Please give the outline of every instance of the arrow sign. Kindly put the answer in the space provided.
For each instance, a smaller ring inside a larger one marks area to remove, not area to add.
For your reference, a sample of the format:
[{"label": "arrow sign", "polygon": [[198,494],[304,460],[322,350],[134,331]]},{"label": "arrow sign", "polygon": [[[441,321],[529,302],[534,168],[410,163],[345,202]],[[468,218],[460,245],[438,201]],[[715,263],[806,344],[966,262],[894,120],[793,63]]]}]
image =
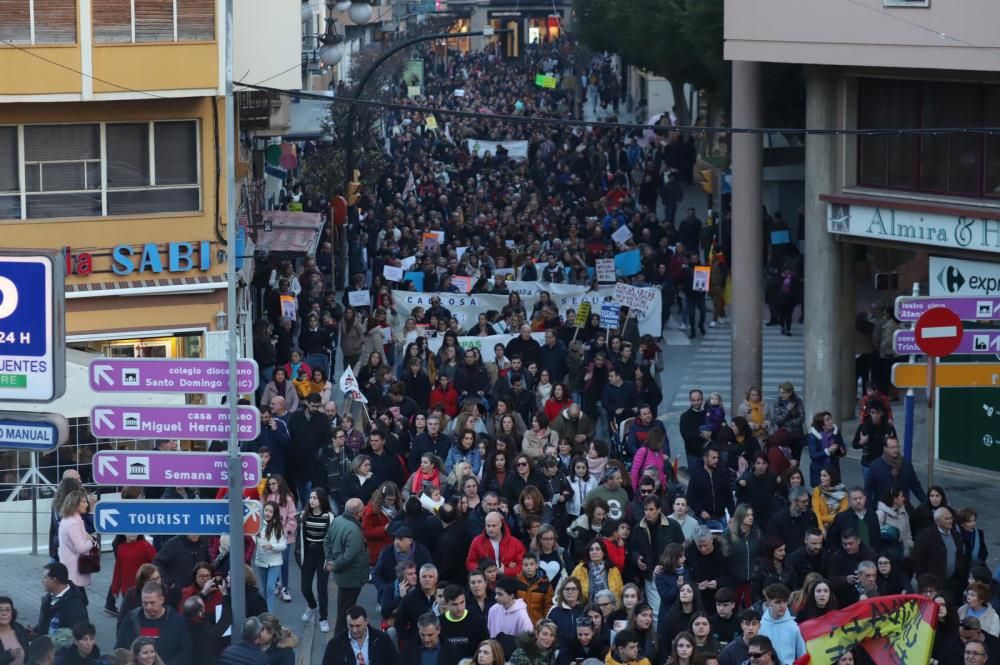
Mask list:
[{"label": "arrow sign", "polygon": [[[98,532],[106,534],[197,535],[219,535],[229,533],[229,509],[227,500],[107,500],[101,499],[95,506],[95,524]],[[261,505],[259,501],[244,500],[243,530],[245,535],[255,535],[260,531],[261,515]]]},{"label": "arrow sign", "polygon": [[[1000,330],[965,330],[954,353],[960,354],[989,355],[1000,353]],[[894,333],[894,348],[897,354],[921,354],[924,352],[917,346],[914,331],[910,330],[899,330]]]},{"label": "arrow sign", "polygon": [[[182,406],[164,407],[96,406],[91,411],[91,426],[93,434],[98,437],[133,439],[158,439],[171,438],[208,441],[229,439],[229,407]],[[240,440],[253,440],[258,436],[260,428],[259,411],[252,406],[239,406],[238,436]]]},{"label": "arrow sign", "polygon": [[[109,485],[211,487],[226,487],[228,483],[228,453],[163,451],[100,451],[93,458],[94,481],[99,484]],[[258,454],[246,453],[241,455],[243,473],[242,484],[244,488],[255,487],[261,479],[261,462]]]},{"label": "arrow sign", "polygon": [[896,298],[895,307],[896,318],[902,321],[917,321],[925,312],[935,308],[943,308],[951,310],[963,321],[991,321],[1000,320],[1000,297],[911,297],[904,296]]},{"label": "arrow sign", "polygon": [[[1000,363],[938,363],[936,367],[936,386],[941,388],[956,387],[983,387],[1000,386]],[[892,369],[892,384],[899,388],[921,388],[928,386],[927,363],[896,363]]]},{"label": "arrow sign", "polygon": [[[102,358],[92,361],[89,367],[90,387],[96,392],[142,392],[185,393],[227,393],[229,389],[229,369],[227,361],[196,359],[121,359]],[[238,393],[250,393],[257,389],[259,375],[257,363],[251,359],[242,359],[238,361]]]}]

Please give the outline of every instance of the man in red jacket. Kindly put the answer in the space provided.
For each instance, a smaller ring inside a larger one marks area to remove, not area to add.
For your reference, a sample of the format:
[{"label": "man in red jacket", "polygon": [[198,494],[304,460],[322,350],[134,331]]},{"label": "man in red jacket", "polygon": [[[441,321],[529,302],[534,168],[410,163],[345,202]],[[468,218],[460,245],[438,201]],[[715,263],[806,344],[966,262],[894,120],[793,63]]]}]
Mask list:
[{"label": "man in red jacket", "polygon": [[523,557],[525,553],[525,549],[522,543],[511,535],[504,526],[501,514],[497,510],[486,515],[484,532],[474,538],[468,552],[466,563],[467,570],[472,571],[478,568],[480,560],[486,558],[493,560],[501,570],[503,575],[515,577],[521,574]]}]

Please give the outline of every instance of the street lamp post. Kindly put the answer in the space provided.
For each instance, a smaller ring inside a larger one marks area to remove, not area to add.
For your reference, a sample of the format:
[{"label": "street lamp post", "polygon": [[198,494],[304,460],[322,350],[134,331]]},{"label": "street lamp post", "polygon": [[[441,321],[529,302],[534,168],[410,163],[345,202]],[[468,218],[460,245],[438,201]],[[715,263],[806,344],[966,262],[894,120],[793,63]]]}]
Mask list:
[{"label": "street lamp post", "polygon": [[[348,110],[345,134],[345,175],[342,192],[347,192],[355,169],[355,134],[358,106],[366,87],[380,66],[396,54],[419,43],[441,39],[451,39],[475,36],[490,36],[508,31],[486,28],[482,30],[456,33],[440,33],[415,37],[399,44],[380,55],[365,72],[348,100]],[[347,232],[341,235],[340,254],[342,258],[337,271],[339,288],[347,289],[349,272],[347,263],[348,253],[347,238],[350,232],[357,232],[358,214],[357,206],[349,203],[347,211]]]}]

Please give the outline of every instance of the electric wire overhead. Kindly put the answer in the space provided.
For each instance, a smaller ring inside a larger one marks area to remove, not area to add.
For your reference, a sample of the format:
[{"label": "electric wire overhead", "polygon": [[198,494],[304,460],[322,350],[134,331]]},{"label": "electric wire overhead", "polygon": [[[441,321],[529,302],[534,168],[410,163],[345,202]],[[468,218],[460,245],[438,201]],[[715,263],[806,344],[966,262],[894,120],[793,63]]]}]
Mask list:
[{"label": "electric wire overhead", "polygon": [[350,96],[340,97],[302,91],[292,91],[242,82],[234,83],[243,88],[263,91],[293,98],[315,100],[338,104],[364,106],[419,113],[494,120],[526,124],[536,124],[569,127],[589,127],[607,129],[644,130],[661,129],[691,132],[735,134],[757,134],[844,135],[867,136],[917,135],[935,136],[951,134],[1000,135],[1000,127],[891,128],[863,129],[838,128],[832,129],[788,128],[742,128],[738,127],[675,125],[662,127],[645,124],[567,119],[479,112],[354,98]]}]

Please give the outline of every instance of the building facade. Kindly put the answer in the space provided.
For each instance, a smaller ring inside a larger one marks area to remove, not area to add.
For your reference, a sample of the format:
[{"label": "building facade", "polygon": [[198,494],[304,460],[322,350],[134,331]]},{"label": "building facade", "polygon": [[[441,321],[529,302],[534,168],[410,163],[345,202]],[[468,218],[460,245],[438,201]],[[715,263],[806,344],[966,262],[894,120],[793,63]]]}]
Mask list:
[{"label": "building facade", "polygon": [[[812,409],[828,408],[841,418],[854,411],[856,346],[855,315],[872,296],[890,302],[919,282],[924,294],[955,294],[956,279],[947,280],[946,265],[956,260],[989,272],[1000,254],[1000,138],[961,128],[997,127],[1000,119],[1000,34],[991,28],[1000,20],[1000,5],[982,0],[866,0],[862,2],[804,3],[793,0],[727,0],[725,7],[725,57],[733,62],[733,126],[761,126],[760,62],[801,63],[806,65],[807,91],[806,126],[815,130],[847,129],[847,133],[811,134],[806,138],[805,247],[806,404]],[[760,238],[760,137],[733,135],[734,247],[740,248],[740,238]],[[749,345],[759,345],[760,303],[749,303],[742,312],[742,324],[733,337],[757,336],[734,346],[734,381],[749,385],[760,368],[744,357]],[[751,288],[761,282],[753,259],[746,275],[733,275]],[[956,128],[958,132],[912,133],[930,128]],[[873,130],[868,135],[851,130]]]}]

